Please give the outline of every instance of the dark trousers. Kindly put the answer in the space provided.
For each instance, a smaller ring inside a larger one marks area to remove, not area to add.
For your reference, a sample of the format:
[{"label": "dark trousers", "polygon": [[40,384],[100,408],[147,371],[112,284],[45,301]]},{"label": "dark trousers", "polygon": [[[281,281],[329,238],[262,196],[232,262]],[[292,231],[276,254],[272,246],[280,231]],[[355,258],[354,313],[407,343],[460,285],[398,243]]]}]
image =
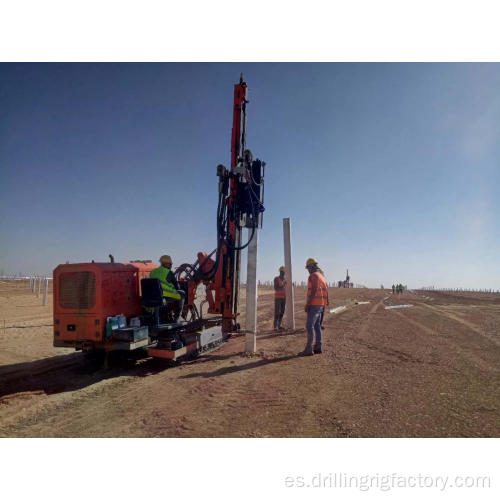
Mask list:
[{"label": "dark trousers", "polygon": [[185,292],[182,290],[176,290],[180,296],[180,300],[168,297],[164,297],[164,305],[159,308],[160,310],[158,320],[163,323],[177,322],[182,312],[186,296]]},{"label": "dark trousers", "polygon": [[282,320],[284,315],[286,302],[286,299],[282,298],[275,298],[275,303],[274,324],[274,329],[277,329],[281,327]]},{"label": "dark trousers", "polygon": [[175,321],[177,322],[183,311],[183,309],[186,297],[186,293],[182,290],[177,290],[177,291],[181,297],[179,301],[176,301],[176,305],[177,307],[175,313]]}]

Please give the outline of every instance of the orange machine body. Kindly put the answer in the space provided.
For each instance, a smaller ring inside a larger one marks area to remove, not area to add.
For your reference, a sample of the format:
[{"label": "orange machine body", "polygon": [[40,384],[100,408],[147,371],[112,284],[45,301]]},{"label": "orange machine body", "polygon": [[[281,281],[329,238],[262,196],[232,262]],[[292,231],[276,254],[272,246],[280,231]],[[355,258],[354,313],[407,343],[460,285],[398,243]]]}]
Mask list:
[{"label": "orange machine body", "polygon": [[78,348],[105,348],[111,346],[112,340],[106,337],[106,327],[107,317],[122,314],[128,319],[142,315],[140,282],[142,278],[146,278],[157,265],[150,263],[135,263],[90,263],[66,264],[57,266],[53,272],[54,294],[54,346],[60,347],[66,346]]}]

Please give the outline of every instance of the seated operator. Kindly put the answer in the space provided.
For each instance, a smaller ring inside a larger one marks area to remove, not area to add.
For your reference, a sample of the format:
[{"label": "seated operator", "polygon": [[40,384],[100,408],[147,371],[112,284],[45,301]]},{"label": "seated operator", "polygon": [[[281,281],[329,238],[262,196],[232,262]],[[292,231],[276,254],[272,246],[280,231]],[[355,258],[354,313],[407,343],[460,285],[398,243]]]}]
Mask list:
[{"label": "seated operator", "polygon": [[168,255],[162,255],[159,260],[161,266],[155,269],[150,272],[150,278],[158,279],[161,283],[163,295],[167,302],[176,304],[176,309],[174,317],[174,321],[177,322],[183,310],[185,298],[185,292],[179,289],[179,285],[172,270],[172,258]]}]

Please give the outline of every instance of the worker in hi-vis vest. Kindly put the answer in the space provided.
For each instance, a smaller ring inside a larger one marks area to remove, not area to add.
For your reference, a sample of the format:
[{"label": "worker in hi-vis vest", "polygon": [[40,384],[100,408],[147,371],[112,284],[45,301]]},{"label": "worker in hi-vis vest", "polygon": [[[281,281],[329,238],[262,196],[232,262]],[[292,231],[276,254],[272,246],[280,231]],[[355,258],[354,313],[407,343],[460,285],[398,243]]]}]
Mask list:
[{"label": "worker in hi-vis vest", "polygon": [[307,316],[306,324],[307,334],[307,340],[306,349],[300,354],[305,355],[321,354],[322,350],[322,319],[325,308],[329,304],[327,284],[324,274],[320,269],[315,258],[309,258],[306,262],[306,268],[309,272],[307,298],[305,309]]},{"label": "worker in hi-vis vest", "polygon": [[158,279],[161,283],[163,295],[167,302],[173,303],[177,306],[174,315],[174,320],[177,322],[183,310],[185,298],[185,292],[179,289],[179,285],[172,270],[172,258],[168,255],[162,255],[159,260],[161,266],[152,270],[150,273],[150,278]]},{"label": "worker in hi-vis vest", "polygon": [[274,277],[274,295],[275,299],[274,322],[274,332],[282,331],[283,329],[281,325],[285,310],[286,302],[286,294],[285,287],[286,283],[285,276],[285,267],[281,266],[279,269],[279,276]]}]

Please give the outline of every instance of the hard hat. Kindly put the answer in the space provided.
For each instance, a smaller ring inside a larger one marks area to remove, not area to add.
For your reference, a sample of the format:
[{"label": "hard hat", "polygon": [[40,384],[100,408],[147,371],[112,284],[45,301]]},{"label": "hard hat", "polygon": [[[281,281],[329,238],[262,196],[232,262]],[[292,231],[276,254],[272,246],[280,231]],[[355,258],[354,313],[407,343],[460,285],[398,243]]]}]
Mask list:
[{"label": "hard hat", "polygon": [[282,266],[279,268],[279,272],[285,272],[285,268],[286,267]]},{"label": "hard hat", "polygon": [[160,263],[163,264],[172,264],[172,260],[170,256],[168,255],[162,255],[159,260]]},{"label": "hard hat", "polygon": [[308,258],[306,262],[306,268],[312,265],[316,265],[318,264],[317,260],[313,258]]}]

